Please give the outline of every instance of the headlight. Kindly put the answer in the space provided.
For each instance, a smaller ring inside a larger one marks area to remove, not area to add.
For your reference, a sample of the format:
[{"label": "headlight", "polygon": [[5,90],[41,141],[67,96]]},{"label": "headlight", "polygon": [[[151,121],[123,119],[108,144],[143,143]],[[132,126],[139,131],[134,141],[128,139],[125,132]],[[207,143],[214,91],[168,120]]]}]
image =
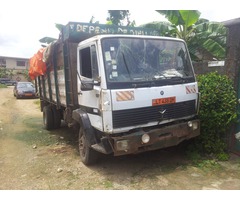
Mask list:
[{"label": "headlight", "polygon": [[23,91],[19,90],[17,90],[18,95],[19,94],[23,94]]},{"label": "headlight", "polygon": [[192,128],[194,130],[198,129],[198,122],[194,122]]},{"label": "headlight", "polygon": [[198,122],[194,121],[196,122],[189,121],[188,124],[188,126],[194,130],[198,129]]},{"label": "headlight", "polygon": [[193,126],[193,123],[190,121],[188,121],[188,126],[191,127]]},{"label": "headlight", "polygon": [[147,143],[150,141],[150,136],[147,134],[143,134],[142,137],[142,142],[146,144]]},{"label": "headlight", "polygon": [[127,140],[121,140],[116,142],[116,147],[118,151],[127,151],[129,148],[129,141]]}]

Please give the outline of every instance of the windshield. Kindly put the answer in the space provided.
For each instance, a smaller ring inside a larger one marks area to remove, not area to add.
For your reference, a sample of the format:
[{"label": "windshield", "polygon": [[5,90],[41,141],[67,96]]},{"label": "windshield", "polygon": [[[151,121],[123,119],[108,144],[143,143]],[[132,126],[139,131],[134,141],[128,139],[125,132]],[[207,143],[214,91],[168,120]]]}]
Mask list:
[{"label": "windshield", "polygon": [[193,73],[192,69],[186,48],[183,42],[179,41],[165,40],[142,38],[105,38],[102,42],[105,66],[106,74],[106,78],[108,83],[132,83],[160,81],[174,79],[178,78],[182,80],[190,78],[193,78]]},{"label": "windshield", "polygon": [[34,88],[34,85],[31,83],[18,83],[17,87],[20,88],[32,88],[30,89]]}]

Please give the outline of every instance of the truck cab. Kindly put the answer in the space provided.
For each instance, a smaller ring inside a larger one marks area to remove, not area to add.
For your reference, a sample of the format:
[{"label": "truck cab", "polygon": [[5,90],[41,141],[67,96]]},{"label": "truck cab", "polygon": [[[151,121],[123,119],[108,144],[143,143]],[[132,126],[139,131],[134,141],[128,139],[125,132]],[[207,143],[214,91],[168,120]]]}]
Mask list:
[{"label": "truck cab", "polygon": [[104,153],[112,153],[117,156],[126,154],[135,153],[176,145],[185,140],[195,137],[200,134],[200,123],[197,118],[199,99],[198,87],[189,55],[185,42],[179,39],[152,36],[126,35],[99,35],[79,43],[78,48],[78,66],[77,68],[79,76],[78,83],[78,102],[80,107],[77,112],[86,114],[88,122],[93,129],[87,135],[91,132],[96,132],[93,137],[95,142],[91,143],[91,148]]}]

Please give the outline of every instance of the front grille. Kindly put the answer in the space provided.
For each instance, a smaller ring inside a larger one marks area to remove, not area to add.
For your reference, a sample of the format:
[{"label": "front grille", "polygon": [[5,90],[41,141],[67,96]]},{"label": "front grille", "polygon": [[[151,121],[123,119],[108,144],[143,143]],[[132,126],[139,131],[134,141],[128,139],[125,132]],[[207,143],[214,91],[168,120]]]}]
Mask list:
[{"label": "front grille", "polygon": [[113,128],[117,128],[131,126],[149,123],[149,122],[153,122],[171,119],[181,118],[187,116],[193,115],[196,113],[195,104],[195,100],[191,100],[191,101],[182,102],[171,104],[157,106],[153,106],[141,108],[122,110],[113,111]]}]

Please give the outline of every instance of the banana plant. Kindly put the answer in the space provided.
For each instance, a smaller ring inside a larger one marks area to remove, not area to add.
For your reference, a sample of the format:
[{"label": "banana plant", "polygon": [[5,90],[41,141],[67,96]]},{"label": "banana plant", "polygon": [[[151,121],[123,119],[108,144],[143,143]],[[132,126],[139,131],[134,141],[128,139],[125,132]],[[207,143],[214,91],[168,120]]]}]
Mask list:
[{"label": "banana plant", "polygon": [[142,27],[151,28],[155,29],[159,31],[161,36],[167,36],[180,38],[186,41],[192,60],[198,61],[201,60],[220,60],[225,58],[226,44],[226,29],[222,23],[214,22],[209,22],[209,20],[199,18],[201,14],[198,10],[157,10],[158,13],[164,16],[169,21],[165,22],[160,21],[156,22],[153,22],[142,25]]},{"label": "banana plant", "polygon": [[202,57],[198,56],[199,57],[203,60],[206,60],[207,58],[211,58],[211,57],[216,59],[219,60],[225,59],[226,55],[226,37],[227,31],[223,24],[218,22],[211,22],[205,19],[200,19],[194,26],[195,30],[193,36],[189,42],[189,47],[192,48],[192,52],[197,52],[194,54],[201,52]]}]

